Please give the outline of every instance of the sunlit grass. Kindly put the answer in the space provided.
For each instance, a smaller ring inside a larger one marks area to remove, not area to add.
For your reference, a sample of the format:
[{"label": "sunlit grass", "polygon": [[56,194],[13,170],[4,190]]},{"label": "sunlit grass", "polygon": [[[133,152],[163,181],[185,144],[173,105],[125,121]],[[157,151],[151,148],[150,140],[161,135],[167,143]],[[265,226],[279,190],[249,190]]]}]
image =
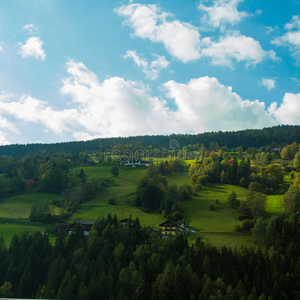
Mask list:
[{"label": "sunlit grass", "polygon": [[283,213],[284,213],[284,206],[283,195],[269,195],[267,196],[266,211],[269,213],[275,215],[279,215]]},{"label": "sunlit grass", "polygon": [[48,194],[44,193],[39,193],[34,190],[30,190],[32,191],[27,191],[19,195],[14,196],[6,198],[0,202],[0,217],[5,218],[15,218],[13,219],[20,218],[29,218],[32,205],[39,202],[47,201],[52,209],[52,213],[59,214],[62,210],[50,204],[52,203],[55,200],[59,201],[64,199],[61,195]]}]

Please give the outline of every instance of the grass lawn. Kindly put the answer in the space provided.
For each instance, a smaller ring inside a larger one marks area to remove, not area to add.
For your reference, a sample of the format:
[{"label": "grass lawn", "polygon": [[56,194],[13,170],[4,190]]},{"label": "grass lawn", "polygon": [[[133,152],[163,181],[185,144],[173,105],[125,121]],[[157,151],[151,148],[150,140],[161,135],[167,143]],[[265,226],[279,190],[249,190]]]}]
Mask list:
[{"label": "grass lawn", "polygon": [[269,213],[275,215],[281,215],[283,212],[284,214],[284,206],[283,195],[269,195],[267,196],[266,211]]},{"label": "grass lawn", "polygon": [[176,183],[178,187],[182,186],[183,185],[191,185],[190,179],[189,178],[188,171],[184,172],[176,172],[169,175],[167,177],[169,185],[170,186]]},{"label": "grass lawn", "polygon": [[[134,168],[125,166],[119,168],[119,175],[114,177],[110,172],[111,167],[103,166],[98,167],[82,167],[87,176],[105,178],[109,178],[113,181],[113,185],[107,188],[91,200],[81,204],[80,209],[68,219],[68,222],[73,222],[76,218],[87,219],[96,219],[100,217],[106,217],[109,213],[118,215],[118,219],[129,217],[131,213],[133,218],[139,217],[142,226],[151,226],[158,229],[158,225],[164,221],[164,220],[159,213],[145,213],[138,208],[128,204],[132,203],[134,199],[134,193],[136,192],[137,180],[139,176],[147,171],[147,168],[141,167]],[[109,205],[108,200],[112,198],[117,200],[117,205]],[[81,167],[76,168],[80,171]]]},{"label": "grass lawn", "polygon": [[[192,230],[197,231],[188,235],[188,239],[190,243],[195,241],[199,236],[204,242],[208,242],[218,247],[225,245],[232,247],[238,247],[243,245],[249,248],[254,244],[250,233],[235,233],[235,225],[242,225],[238,218],[239,214],[227,204],[227,199],[230,193],[234,190],[239,200],[246,200],[248,190],[238,186],[219,184],[210,184],[201,189],[198,194],[191,199],[183,203],[184,217],[188,221]],[[76,218],[87,219],[97,219],[102,217],[106,217],[109,213],[117,215],[119,219],[125,218],[130,215],[134,218],[139,217],[142,226],[150,226],[158,230],[159,224],[165,221],[158,212],[146,213],[132,205],[134,201],[138,177],[142,174],[147,172],[147,167],[139,167],[135,168],[124,166],[119,166],[119,176],[113,176],[110,171],[111,166],[93,166],[91,167],[77,167],[72,169],[71,172],[79,172],[83,169],[87,177],[94,177],[111,180],[112,184],[91,200],[81,204],[79,210],[70,217],[66,222],[73,222]],[[63,196],[38,193],[33,190],[17,196],[11,197],[4,200],[0,203],[0,218],[28,218],[33,204],[39,201],[47,201],[60,200]],[[14,234],[27,230],[31,232],[36,230],[43,231],[45,227],[24,221],[10,221],[0,224],[0,235],[3,235],[6,241],[9,242]],[[282,211],[282,196],[268,196],[268,200],[266,206],[266,210],[272,214],[280,214]],[[168,176],[169,185],[175,184],[179,187],[185,184],[189,185],[190,182],[187,171],[174,173]],[[112,205],[108,203],[108,199],[116,199],[116,205]],[[210,209],[210,205],[214,205],[215,210]],[[215,203],[218,198],[219,204]]]},{"label": "grass lawn", "polygon": [[[15,218],[13,219],[22,218],[29,218],[32,205],[37,202],[42,201],[48,201],[50,204],[54,200],[59,200],[63,198],[61,195],[55,195],[51,194],[39,193],[34,190],[31,190],[19,195],[10,197],[5,199],[0,202],[0,217],[5,218]],[[54,208],[54,213],[60,213],[60,210],[58,208]]]},{"label": "grass lawn", "polygon": [[[242,245],[249,246],[253,245],[251,235],[247,234],[235,233],[235,225],[241,225],[241,221],[238,220],[238,213],[227,205],[227,196],[234,190],[237,194],[238,200],[246,200],[247,189],[235,186],[218,184],[211,184],[200,191],[198,196],[188,201],[184,202],[184,217],[190,222],[190,226],[198,233],[190,233],[188,236],[189,241],[193,242],[197,237],[216,246],[228,245],[226,246],[238,247]],[[82,204],[79,210],[68,219],[68,222],[73,222],[76,218],[87,219],[96,219],[103,216],[106,217],[108,213],[116,214],[119,219],[128,217],[131,214],[133,218],[139,217],[142,226],[150,226],[155,229],[159,229],[158,225],[164,221],[164,220],[158,212],[150,213],[146,213],[135,207],[127,204],[131,204],[135,196],[137,179],[142,174],[146,172],[146,168],[119,167],[119,176],[114,177],[110,172],[110,166],[99,166],[101,167],[80,167],[76,168],[78,172],[83,168],[86,175],[103,178],[109,178],[113,181],[113,185],[107,188],[93,199]],[[168,176],[169,186],[175,183],[179,186],[186,184],[190,184],[189,176],[187,171],[183,172],[177,172]],[[111,205],[107,202],[111,198],[116,199],[117,205]],[[210,208],[210,204],[214,204],[216,210],[211,212]],[[219,204],[215,204],[215,199],[219,199]]]},{"label": "grass lawn", "polygon": [[2,236],[7,246],[11,243],[10,242],[15,234],[20,234],[25,231],[28,231],[29,233],[33,233],[37,231],[43,231],[50,225],[45,225],[34,223],[28,222],[30,221],[1,220],[0,225],[0,236]]},{"label": "grass lawn", "polygon": [[[246,200],[247,191],[248,190],[237,186],[218,184],[211,184],[201,190],[200,191],[198,196],[194,197],[190,200],[184,202],[184,216],[189,222],[191,229],[195,230],[197,233],[192,233],[188,236],[191,241],[194,241],[198,237],[216,246],[227,245],[227,246],[238,247],[242,245],[251,246],[252,243],[251,236],[244,234],[238,234],[234,231],[236,225],[241,225],[241,221],[238,220],[239,213],[227,205],[227,198],[232,191],[235,191],[239,200]],[[216,210],[211,210],[209,205],[214,205]],[[219,199],[219,204],[215,204],[215,199]]]}]

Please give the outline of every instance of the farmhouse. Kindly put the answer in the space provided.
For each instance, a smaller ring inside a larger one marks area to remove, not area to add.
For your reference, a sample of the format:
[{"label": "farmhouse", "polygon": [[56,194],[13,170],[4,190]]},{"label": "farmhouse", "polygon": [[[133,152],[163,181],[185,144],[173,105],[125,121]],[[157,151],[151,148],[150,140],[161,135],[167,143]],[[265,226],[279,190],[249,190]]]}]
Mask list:
[{"label": "farmhouse", "polygon": [[94,224],[95,224],[96,220],[76,220],[75,222],[70,225],[69,231],[69,235],[75,231],[76,226],[78,226],[78,225],[83,229],[84,235],[88,235],[89,232]]},{"label": "farmhouse", "polygon": [[163,236],[167,236],[169,235],[174,236],[178,234],[186,234],[189,232],[188,223],[187,225],[184,221],[183,223],[170,221],[165,221],[159,225],[161,228],[161,235]]},{"label": "farmhouse", "polygon": [[137,166],[149,166],[154,163],[150,159],[149,161],[143,160],[139,158],[135,159],[124,157],[123,157],[121,161],[121,165],[128,166],[136,167]]}]

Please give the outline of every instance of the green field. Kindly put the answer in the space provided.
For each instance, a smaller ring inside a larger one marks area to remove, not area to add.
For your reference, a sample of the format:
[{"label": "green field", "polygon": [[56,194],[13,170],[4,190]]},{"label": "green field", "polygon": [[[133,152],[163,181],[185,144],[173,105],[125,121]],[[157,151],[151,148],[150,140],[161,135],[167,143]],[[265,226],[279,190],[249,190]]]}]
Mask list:
[{"label": "green field", "polygon": [[[246,200],[247,194],[247,189],[237,186],[221,184],[210,184],[198,191],[198,195],[183,203],[184,218],[188,221],[192,231],[188,236],[189,242],[195,241],[197,237],[216,246],[220,246],[225,245],[233,247],[245,246],[250,247],[253,243],[252,238],[250,233],[235,233],[235,226],[242,224],[238,219],[239,213],[227,205],[227,199],[230,193],[234,190],[239,200]],[[115,214],[121,219],[130,216],[139,218],[142,226],[150,226],[158,230],[159,226],[164,220],[159,212],[146,213],[133,205],[135,197],[137,178],[148,170],[144,167],[137,168],[127,167],[119,167],[119,176],[113,176],[110,171],[111,166],[94,166],[92,167],[77,167],[71,170],[71,172],[79,172],[82,168],[88,178],[95,177],[103,179],[110,179],[111,184],[91,200],[81,204],[77,212],[72,215],[66,222],[72,222],[77,218],[94,220],[102,217],[106,217],[109,213],[113,215]],[[63,200],[62,196],[38,193],[32,189],[20,195],[8,198],[4,200],[0,203],[0,218],[5,218],[11,221],[3,221],[0,225],[0,235],[3,235],[7,243],[12,238],[13,234],[26,230],[31,232],[36,230],[43,231],[44,227],[28,221],[21,221],[20,219],[28,219],[32,205],[39,201],[47,201],[51,204],[55,200]],[[279,195],[268,196],[268,200],[266,206],[266,210],[271,214],[279,215],[283,210],[283,197]],[[187,171],[174,173],[168,176],[169,186],[176,183],[178,187],[185,184],[190,184],[190,182]],[[56,208],[52,205],[52,213],[60,213],[62,209]],[[113,205],[108,203],[108,199],[115,199],[117,204]],[[210,209],[210,205],[214,205],[215,210]],[[218,204],[215,203],[218,198]]]},{"label": "green field", "polygon": [[[5,199],[0,202],[0,218],[6,218],[19,219],[17,218],[27,219],[29,218],[32,205],[37,202],[48,201],[49,205],[53,200],[60,200],[64,198],[60,195],[55,195],[49,194],[39,193],[34,190],[32,190],[23,193],[23,194],[11,197]],[[52,212],[57,214],[60,213],[60,209],[52,207]]]},{"label": "green field", "polygon": [[[251,237],[247,234],[239,234],[234,231],[236,225],[241,225],[241,221],[238,220],[239,213],[227,205],[227,198],[232,191],[235,191],[239,200],[246,200],[247,189],[236,186],[217,184],[212,184],[200,190],[199,195],[184,203],[184,217],[188,220],[191,227],[197,233],[192,233],[188,236],[194,241],[198,236],[205,241],[207,241],[216,246],[220,246],[225,244],[229,246],[236,247],[243,245],[250,246],[252,242]],[[210,205],[214,205],[215,210],[210,210]],[[219,204],[215,204],[215,199],[219,199]]]},{"label": "green field", "polygon": [[269,213],[275,215],[279,215],[283,213],[284,211],[284,206],[283,195],[269,195],[267,196],[266,211]]},{"label": "green field", "polygon": [[43,232],[46,228],[50,227],[49,226],[37,223],[32,223],[28,221],[9,220],[9,219],[5,220],[1,219],[0,222],[0,236],[2,236],[7,245],[8,245],[15,234],[19,234],[25,231],[30,232],[28,233],[33,233],[37,231]]},{"label": "green field", "polygon": [[[85,219],[96,219],[100,217],[106,217],[109,213],[117,215],[119,219],[126,218],[131,214],[133,218],[139,217],[142,226],[151,226],[158,229],[158,225],[165,220],[157,213],[146,213],[140,210],[139,208],[132,206],[134,199],[134,194],[136,191],[137,180],[139,176],[147,171],[147,168],[141,167],[143,168],[121,167],[119,169],[119,176],[113,176],[110,172],[110,167],[103,166],[101,167],[82,167],[86,175],[92,177],[109,178],[113,181],[113,185],[107,188],[93,199],[82,204],[79,210],[69,218],[68,222],[71,222],[78,218]],[[117,205],[109,205],[108,200],[112,198],[117,200]],[[81,167],[76,169],[81,170]]]},{"label": "green field", "polygon": [[[241,225],[241,221],[238,220],[238,213],[227,205],[227,196],[234,190],[237,194],[238,200],[246,200],[247,190],[241,187],[218,184],[214,184],[204,188],[199,192],[199,196],[194,197],[190,200],[185,202],[183,206],[185,219],[189,221],[191,227],[198,233],[192,233],[188,235],[189,240],[193,241],[198,237],[217,246],[225,245],[236,247],[243,245],[248,246],[252,244],[251,236],[246,234],[238,234],[234,232],[235,225]],[[96,219],[99,217],[105,216],[109,213],[117,215],[119,219],[127,217],[131,214],[133,218],[139,217],[140,221],[143,226],[150,226],[155,229],[159,229],[158,225],[164,220],[159,213],[146,213],[135,207],[127,204],[134,199],[136,187],[137,178],[147,170],[143,168],[120,167],[118,177],[113,177],[109,171],[110,167],[84,167],[84,172],[89,176],[108,178],[112,179],[114,184],[98,195],[94,199],[82,204],[79,210],[67,221],[72,222],[77,218],[86,219]],[[176,183],[179,186],[190,183],[188,172],[177,172],[168,176],[169,185]],[[110,198],[117,199],[117,205],[111,205],[107,203]],[[211,212],[210,208],[210,204],[214,204],[216,210]],[[215,204],[215,199],[219,199],[219,204]]]}]

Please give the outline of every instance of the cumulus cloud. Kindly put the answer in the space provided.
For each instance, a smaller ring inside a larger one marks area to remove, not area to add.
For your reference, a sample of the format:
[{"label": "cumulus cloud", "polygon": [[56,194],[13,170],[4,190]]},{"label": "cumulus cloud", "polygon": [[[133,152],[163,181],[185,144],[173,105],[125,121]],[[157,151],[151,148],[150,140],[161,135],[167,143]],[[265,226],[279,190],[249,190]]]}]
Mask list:
[{"label": "cumulus cloud", "polygon": [[159,75],[161,70],[166,69],[169,65],[169,63],[164,56],[162,56],[154,54],[152,55],[157,58],[156,59],[150,62],[144,58],[140,57],[136,52],[132,50],[128,50],[123,58],[131,58],[137,66],[142,68],[143,73],[149,78],[152,80],[156,80],[157,79]]},{"label": "cumulus cloud", "polygon": [[268,57],[274,60],[277,60],[276,53],[272,50],[268,51],[264,51],[261,46],[260,43],[251,37],[249,37],[236,33],[233,35],[229,35],[222,37],[216,42],[212,41],[212,39],[208,37],[203,39],[202,42],[205,47],[202,51],[201,55],[211,58],[212,64],[216,65],[220,65],[233,67],[235,62],[245,62],[247,67],[251,66],[255,66],[256,64],[261,63],[264,59]]},{"label": "cumulus cloud", "polygon": [[156,5],[128,4],[130,5],[124,5],[116,9],[115,12],[119,15],[125,18],[125,24],[133,28],[135,36],[145,39],[149,39],[153,42],[158,43],[162,43],[171,55],[184,62],[192,61],[200,58],[200,35],[197,29],[192,25],[175,19],[169,14],[160,10]]},{"label": "cumulus cloud", "polygon": [[226,87],[219,83],[216,78],[205,77],[193,79],[187,84],[170,81],[163,85],[167,97],[174,100],[177,109],[172,111],[166,106],[166,101],[150,96],[144,86],[136,82],[126,81],[122,78],[115,77],[99,82],[94,74],[83,64],[69,61],[67,71],[71,76],[63,81],[61,92],[72,97],[72,101],[77,107],[79,115],[77,122],[87,130],[101,136],[123,136],[143,134],[167,134],[177,132],[183,133],[192,132],[200,132],[214,130],[235,130],[249,128],[260,128],[277,124],[268,113],[263,102],[244,100],[232,91],[231,87]]},{"label": "cumulus cloud", "polygon": [[3,129],[8,129],[10,131],[17,133],[19,133],[19,131],[15,125],[15,124],[9,121],[8,120],[7,118],[0,116],[0,128]]},{"label": "cumulus cloud", "polygon": [[0,145],[6,145],[10,144],[6,137],[7,135],[6,133],[0,130]]},{"label": "cumulus cloud", "polygon": [[270,90],[275,88],[275,79],[271,79],[263,78],[261,82],[261,84],[265,86],[266,87],[269,92]]},{"label": "cumulus cloud", "polygon": [[240,11],[237,9],[238,5],[244,0],[214,0],[212,6],[208,6],[203,3],[207,1],[200,1],[198,8],[205,13],[202,18],[202,22],[216,28],[219,27],[223,30],[225,29],[225,25],[234,25],[238,23],[245,17],[249,16],[249,14],[243,11]]},{"label": "cumulus cloud", "polygon": [[283,100],[279,107],[278,106],[277,102],[272,103],[269,109],[269,113],[273,115],[277,121],[283,124],[296,125],[300,125],[300,93],[296,94],[290,93],[286,93],[284,96]]},{"label": "cumulus cloud", "polygon": [[297,65],[300,61],[300,20],[299,16],[293,16],[291,22],[287,23],[284,28],[288,31],[285,34],[272,40],[272,43],[278,46],[284,46],[288,47],[297,63]]},{"label": "cumulus cloud", "polygon": [[37,59],[45,60],[46,56],[44,49],[42,49],[44,42],[39,39],[41,38],[33,36],[28,39],[24,45],[21,43],[19,43],[20,49],[18,53],[22,55],[22,57],[27,57],[32,56],[36,58]]},{"label": "cumulus cloud", "polygon": [[256,101],[243,100],[240,96],[233,92],[231,87],[226,87],[218,82],[217,78],[203,77],[190,80],[188,84],[177,83],[173,81],[169,81],[164,85],[167,91],[167,95],[175,100],[178,109],[175,113],[176,119],[180,120],[182,126],[187,130],[193,130],[196,132],[226,130],[236,130],[250,128],[261,128],[267,126],[271,126],[277,124],[266,111],[264,102]]},{"label": "cumulus cloud", "polygon": [[25,26],[24,24],[23,30],[28,32],[30,35],[34,35],[38,33],[38,27],[37,29],[36,25],[32,24],[26,24]]},{"label": "cumulus cloud", "polygon": [[100,82],[95,74],[82,63],[70,60],[67,64],[67,71],[69,76],[62,81],[61,93],[71,98],[70,109],[55,110],[45,102],[28,95],[24,95],[18,100],[12,100],[13,96],[0,95],[0,114],[7,117],[0,119],[0,143],[7,143],[5,129],[22,133],[22,129],[12,126],[10,116],[25,123],[33,123],[45,125],[40,130],[48,129],[58,135],[67,133],[79,141],[97,137],[130,136],[137,135],[183,133],[225,130],[235,130],[267,127],[279,124],[299,124],[300,116],[300,94],[286,94],[279,107],[274,102],[268,110],[264,102],[244,100],[229,87],[222,85],[216,78],[204,77],[192,79],[187,83],[168,81],[162,87],[165,97],[173,100],[176,108],[171,110],[167,105],[167,101],[150,95],[148,88],[141,83],[128,80],[118,77],[112,77]]},{"label": "cumulus cloud", "polygon": [[0,101],[0,112],[13,116],[17,119],[27,122],[39,123],[44,124],[47,128],[51,130],[57,134],[60,134],[67,129],[66,123],[71,122],[76,118],[76,110],[68,110],[56,111],[51,108],[47,103],[41,100],[36,99],[28,95],[24,95],[17,101]]},{"label": "cumulus cloud", "polygon": [[72,97],[72,102],[76,107],[78,111],[78,115],[76,122],[92,135],[97,134],[100,136],[124,136],[149,133],[152,134],[159,132],[165,133],[169,132],[168,126],[169,112],[165,101],[161,101],[156,97],[152,97],[147,94],[147,89],[143,84],[117,77],[113,77],[100,82],[95,75],[84,64],[71,61],[67,63],[67,71],[71,76],[63,80],[63,85],[61,92]]}]

